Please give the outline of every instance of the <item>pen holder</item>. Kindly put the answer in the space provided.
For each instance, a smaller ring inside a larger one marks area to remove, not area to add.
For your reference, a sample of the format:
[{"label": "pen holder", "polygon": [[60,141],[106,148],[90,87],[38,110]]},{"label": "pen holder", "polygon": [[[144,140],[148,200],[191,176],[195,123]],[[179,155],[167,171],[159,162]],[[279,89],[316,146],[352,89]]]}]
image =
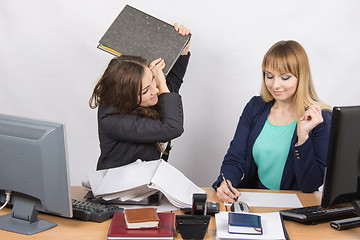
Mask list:
[{"label": "pen holder", "polygon": [[207,231],[211,216],[209,215],[176,215],[176,228],[177,230],[181,235],[183,239],[203,239]]}]

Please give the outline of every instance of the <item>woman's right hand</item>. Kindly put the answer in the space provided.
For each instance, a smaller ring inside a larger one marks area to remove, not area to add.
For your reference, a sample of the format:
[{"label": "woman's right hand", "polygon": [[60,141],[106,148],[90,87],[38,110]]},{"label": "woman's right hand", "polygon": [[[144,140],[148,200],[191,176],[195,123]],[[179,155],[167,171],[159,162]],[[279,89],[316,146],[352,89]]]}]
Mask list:
[{"label": "woman's right hand", "polygon": [[[189,29],[188,29],[184,26],[180,24],[180,25],[177,23],[174,24],[174,29],[181,35],[183,36],[188,35],[191,33]],[[184,49],[183,50],[181,54],[182,55],[187,55],[189,51],[189,45],[190,47],[191,38],[188,43]]]},{"label": "woman's right hand", "polygon": [[166,81],[164,74],[162,70],[164,69],[166,65],[164,59],[160,58],[158,58],[150,63],[149,68],[151,71],[156,82],[156,85],[159,90],[158,96],[159,94],[166,92],[170,92],[167,86]]},{"label": "woman's right hand", "polygon": [[308,107],[303,115],[298,122],[297,127],[298,142],[298,146],[302,145],[309,137],[309,132],[313,129],[318,125],[323,122],[322,112],[321,111],[321,107],[317,104],[315,104]]},{"label": "woman's right hand", "polygon": [[233,187],[232,188],[232,183],[228,180],[227,180],[230,186],[231,190],[229,189],[225,181],[222,181],[220,185],[217,189],[217,194],[218,198],[220,201],[224,201],[226,203],[234,203],[238,198],[238,197],[242,194],[238,191]]}]

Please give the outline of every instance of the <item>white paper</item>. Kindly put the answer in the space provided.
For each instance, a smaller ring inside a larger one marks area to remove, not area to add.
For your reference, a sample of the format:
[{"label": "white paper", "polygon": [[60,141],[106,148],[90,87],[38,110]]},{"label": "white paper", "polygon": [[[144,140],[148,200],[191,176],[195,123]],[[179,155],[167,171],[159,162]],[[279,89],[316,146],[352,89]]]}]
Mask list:
[{"label": "white paper", "polygon": [[[153,191],[149,191],[149,187],[148,189],[147,185],[142,185],[142,186],[134,188],[124,191],[118,192],[111,194],[107,194],[102,197],[105,200],[110,201],[108,200],[118,199],[122,201],[133,200],[137,197],[140,196],[144,195],[150,192],[154,193]],[[143,196],[142,200],[144,198]]]},{"label": "white paper", "polygon": [[192,198],[194,193],[205,193],[205,191],[197,186],[177,169],[168,163],[161,159],[159,160],[145,162],[140,160],[133,163],[120,167],[107,170],[102,170],[90,173],[89,178],[92,191],[95,197],[102,197],[107,200],[118,198],[122,200],[131,200],[138,199],[157,189],[163,193],[170,203],[179,208],[192,206]]},{"label": "white paper", "polygon": [[[95,197],[102,196],[106,194],[111,194],[127,190],[138,187],[143,185],[147,185],[150,181],[160,161],[151,161],[145,162],[138,160],[135,162],[121,167],[108,169],[106,173],[98,186],[91,185],[92,191]],[[92,183],[91,175],[89,175],[90,183]]]},{"label": "white paper", "polygon": [[160,204],[158,205],[118,205],[121,207],[125,209],[129,209],[146,208],[156,208],[157,210],[157,212],[169,212],[178,210],[178,208],[174,207],[174,205],[169,202],[164,196],[160,201]]},{"label": "white paper", "polygon": [[153,190],[149,190],[149,191],[141,195],[133,196],[127,195],[126,198],[125,198],[119,199],[123,201],[129,200],[136,201],[140,201],[151,196],[152,195],[158,192],[158,190],[154,189]]},{"label": "white paper", "polygon": [[170,202],[176,206],[181,207],[192,207],[193,195],[195,193],[205,193],[205,191],[197,186],[178,170],[167,162],[162,161],[159,166],[151,181],[150,187],[157,189],[163,193],[168,198]]},{"label": "white paper", "polygon": [[[93,192],[94,192],[93,189],[97,189],[101,183],[101,182],[106,174],[108,170],[106,169],[107,170],[90,171],[88,175],[90,187]],[[87,187],[89,187],[88,185]]]},{"label": "white paper", "polygon": [[216,233],[216,238],[219,239],[275,239],[273,240],[280,239],[285,239],[284,231],[282,223],[279,212],[265,213],[250,213],[252,214],[261,216],[261,222],[263,231],[263,235],[240,234],[234,234],[228,232],[228,212],[222,212],[215,214],[216,228],[217,228]]},{"label": "white paper", "polygon": [[241,194],[239,198],[240,201],[244,201],[248,206],[261,207],[267,207],[288,208],[298,208],[303,207],[303,206],[298,198],[296,194],[278,193],[271,193],[251,192],[241,192]]}]

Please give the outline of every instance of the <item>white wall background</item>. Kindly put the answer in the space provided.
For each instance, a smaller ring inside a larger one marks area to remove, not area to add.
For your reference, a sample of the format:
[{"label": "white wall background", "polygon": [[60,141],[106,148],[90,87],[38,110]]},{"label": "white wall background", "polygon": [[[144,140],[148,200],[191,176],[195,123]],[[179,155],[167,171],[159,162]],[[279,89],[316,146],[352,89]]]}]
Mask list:
[{"label": "white wall background", "polygon": [[260,90],[262,57],[270,46],[280,40],[295,39],[304,46],[309,56],[316,88],[321,99],[332,105],[360,105],[360,75],[360,1],[356,0],[271,0],[251,0],[205,1],[184,0],[180,1],[162,0],[129,0],[125,2],[117,0],[77,0],[73,1],[61,0],[0,0],[0,113],[66,123],[69,160],[72,185],[80,185],[82,180],[87,178],[87,172],[95,168],[99,152],[96,111],[89,108],[88,101],[95,84],[105,69],[112,56],[96,48],[98,41],[125,5],[128,4],[170,23],[179,22],[190,28],[193,34],[191,49],[192,55],[181,93],[183,97],[185,114],[185,133],[173,142],[174,146],[169,162],[200,186],[210,186],[217,176],[224,155],[233,136],[239,116],[248,100]]}]

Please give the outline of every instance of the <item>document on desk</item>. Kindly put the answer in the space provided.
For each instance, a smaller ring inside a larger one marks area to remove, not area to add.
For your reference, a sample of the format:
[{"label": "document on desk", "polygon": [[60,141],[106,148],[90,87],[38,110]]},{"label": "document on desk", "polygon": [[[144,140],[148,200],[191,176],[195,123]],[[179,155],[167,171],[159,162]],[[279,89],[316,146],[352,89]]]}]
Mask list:
[{"label": "document on desk", "polygon": [[193,197],[193,193],[205,193],[205,191],[197,186],[191,181],[182,173],[174,167],[165,161],[161,160],[159,166],[153,176],[149,185],[149,187],[154,188],[162,192],[174,206],[183,207],[192,207]]},{"label": "document on desk", "polygon": [[279,212],[263,213],[251,213],[253,214],[261,216],[261,221],[263,233],[262,235],[242,234],[229,233],[228,228],[228,212],[222,212],[215,214],[216,228],[216,239],[224,240],[227,239],[282,239],[286,239],[284,230],[281,218]]},{"label": "document on desk", "polygon": [[[113,194],[119,194],[114,196],[114,197],[133,193],[137,190],[140,195],[140,192],[148,192],[149,188],[146,186],[151,179],[159,163],[158,161],[143,162],[139,160],[137,161],[121,167],[95,171],[89,173],[89,179],[92,191],[95,197],[99,197],[108,196],[109,198]],[[131,192],[126,192],[127,190],[131,190]]]},{"label": "document on desk", "polygon": [[240,201],[242,201],[246,202],[249,206],[264,207],[290,208],[298,208],[303,207],[303,206],[298,198],[296,194],[280,193],[272,193],[252,192],[241,192],[241,194],[239,198]]},{"label": "document on desk", "polygon": [[158,190],[162,192],[173,205],[180,208],[192,206],[192,198],[194,193],[205,193],[205,191],[197,186],[177,169],[168,163],[161,159],[160,160],[150,161],[144,161],[138,160],[135,162],[121,167],[104,170],[96,171],[89,173],[89,179],[92,191],[95,197],[102,197],[105,199],[109,200],[118,198],[122,200],[126,200],[148,196],[150,191]]}]

